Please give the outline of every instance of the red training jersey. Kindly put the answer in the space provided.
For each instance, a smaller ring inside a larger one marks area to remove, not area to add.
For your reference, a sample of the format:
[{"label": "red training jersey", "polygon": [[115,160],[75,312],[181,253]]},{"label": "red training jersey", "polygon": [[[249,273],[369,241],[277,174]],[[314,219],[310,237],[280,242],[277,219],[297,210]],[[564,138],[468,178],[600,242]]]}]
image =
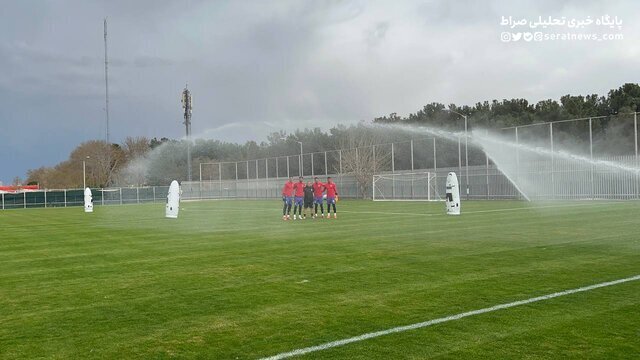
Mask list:
[{"label": "red training jersey", "polygon": [[282,195],[286,197],[290,197],[293,196],[294,187],[294,183],[292,182],[286,181],[288,182],[285,182],[282,192]]},{"label": "red training jersey", "polygon": [[304,191],[305,183],[301,182],[298,182],[294,184],[293,187],[295,190],[295,196],[298,197],[303,197],[304,195]]},{"label": "red training jersey", "polygon": [[335,197],[338,193],[337,191],[336,184],[332,182],[331,183],[327,183],[323,185],[325,186],[327,193],[327,197],[331,197],[331,198]]},{"label": "red training jersey", "polygon": [[312,186],[313,188],[314,193],[314,197],[320,197],[322,196],[325,189],[325,184],[324,184],[320,182],[314,182]]}]

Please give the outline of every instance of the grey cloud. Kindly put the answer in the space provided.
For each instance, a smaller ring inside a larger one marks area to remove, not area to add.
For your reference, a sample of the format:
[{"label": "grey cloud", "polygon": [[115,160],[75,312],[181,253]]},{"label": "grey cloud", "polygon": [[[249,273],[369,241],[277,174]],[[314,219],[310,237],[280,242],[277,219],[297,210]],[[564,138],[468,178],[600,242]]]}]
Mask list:
[{"label": "grey cloud", "polygon": [[378,45],[385,37],[389,28],[390,23],[386,22],[378,22],[374,27],[367,31],[366,38],[367,36],[367,42],[370,47],[374,47]]},{"label": "grey cloud", "polygon": [[173,65],[175,62],[169,59],[155,56],[141,56],[134,59],[133,64],[137,67],[149,67],[168,66]]},{"label": "grey cloud", "polygon": [[[262,140],[269,131],[310,127],[328,128],[338,123],[355,122],[394,112],[405,115],[432,101],[465,104],[496,98],[525,97],[532,101],[560,96],[567,93],[601,93],[635,77],[640,25],[633,23],[631,15],[637,7],[632,2],[530,1],[350,1],[281,0],[271,1],[60,1],[31,6],[24,2],[8,2],[0,15],[0,123],[0,154],[23,154],[14,158],[0,158],[4,165],[0,180],[7,181],[31,168],[53,164],[67,157],[69,149],[81,141],[104,136],[104,86],[102,18],[109,18],[110,75],[112,138],[118,142],[127,136],[180,137],[184,133],[178,96],[187,81],[194,97],[193,132],[235,141]],[[595,16],[607,13],[623,17],[625,41],[605,43],[528,43],[506,44],[500,42],[500,15],[560,15],[580,16],[588,13]]]}]

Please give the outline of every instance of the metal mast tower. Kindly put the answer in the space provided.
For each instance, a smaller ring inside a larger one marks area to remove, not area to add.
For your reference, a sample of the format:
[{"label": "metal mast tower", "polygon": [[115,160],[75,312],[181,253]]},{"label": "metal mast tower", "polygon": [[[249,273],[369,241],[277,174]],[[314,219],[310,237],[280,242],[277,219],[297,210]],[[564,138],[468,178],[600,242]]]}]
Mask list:
[{"label": "metal mast tower", "polygon": [[109,97],[108,74],[108,63],[107,40],[107,17],[104,20],[104,41],[105,63],[105,97],[106,105],[105,103],[106,123],[106,140],[107,144],[110,144],[109,120]]},{"label": "metal mast tower", "polygon": [[191,126],[192,104],[192,98],[191,94],[186,85],[182,93],[181,103],[184,110],[184,123],[186,128],[187,148],[187,156],[188,178],[188,182],[192,181],[192,176],[191,153]]}]

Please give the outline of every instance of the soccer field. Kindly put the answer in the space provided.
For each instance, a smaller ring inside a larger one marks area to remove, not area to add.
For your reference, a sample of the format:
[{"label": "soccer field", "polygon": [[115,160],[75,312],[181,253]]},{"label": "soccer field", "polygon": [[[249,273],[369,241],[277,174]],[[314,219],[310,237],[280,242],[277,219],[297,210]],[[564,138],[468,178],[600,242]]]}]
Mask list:
[{"label": "soccer field", "polygon": [[[511,201],[464,201],[462,217],[444,216],[444,202],[378,202],[345,200],[338,203],[338,220],[281,221],[281,201],[235,201],[184,202],[178,220],[164,219],[164,204],[97,207],[94,214],[84,214],[82,208],[35,209],[0,211],[0,358],[112,359],[153,358],[256,359],[370,333],[639,275],[640,271],[640,202],[556,202],[539,204]],[[544,358],[640,358],[640,281],[635,280],[470,316],[311,352],[296,359]]]}]

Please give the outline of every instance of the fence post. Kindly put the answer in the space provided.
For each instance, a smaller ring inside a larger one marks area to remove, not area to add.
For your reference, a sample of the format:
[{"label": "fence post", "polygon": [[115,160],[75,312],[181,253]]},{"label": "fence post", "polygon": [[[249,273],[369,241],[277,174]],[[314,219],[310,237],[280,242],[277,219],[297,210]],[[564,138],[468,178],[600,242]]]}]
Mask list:
[{"label": "fence post", "polygon": [[268,158],[266,158],[265,161],[265,179],[266,185],[265,194],[265,198],[268,198],[269,190],[269,185],[268,166]]},{"label": "fence post", "polygon": [[153,203],[157,202],[156,201],[156,188],[155,186],[151,189],[153,189]]},{"label": "fence post", "polygon": [[[637,116],[637,112],[634,112],[634,130],[635,152],[635,166],[637,167],[639,166],[638,157],[638,135]],[[639,185],[640,178],[638,174],[636,174],[636,198],[640,198],[640,183]]]},{"label": "fence post", "polygon": [[199,163],[199,180],[201,184],[202,182],[202,163]]},{"label": "fence post", "polygon": [[276,157],[276,179],[279,179],[279,157]]},{"label": "fence post", "polygon": [[139,194],[139,187],[136,187],[136,199],[138,204],[140,203]]},{"label": "fence post", "polygon": [[411,158],[411,169],[413,172],[414,168],[414,143],[412,138],[410,142]]},{"label": "fence post", "polygon": [[4,193],[1,194],[2,200],[2,209],[5,210],[5,202]]},{"label": "fence post", "polygon": [[325,151],[324,154],[324,161],[325,173],[325,177],[328,176],[328,172],[327,157],[327,151]]},{"label": "fence post", "polygon": [[[489,186],[490,188],[489,173],[489,158],[487,153],[485,150],[486,164],[486,173],[487,199],[488,201],[490,198],[490,193]],[[487,129],[486,132],[487,137],[489,132]]]},{"label": "fence post", "polygon": [[551,121],[549,124],[550,137],[550,141],[551,151],[552,152],[551,157],[551,172],[552,192],[552,197],[555,197],[555,189],[554,168],[554,164],[555,160],[554,151],[553,130],[553,124]]},{"label": "fence post", "polygon": [[593,148],[592,127],[592,119],[590,116],[589,121],[589,134],[590,156],[590,186],[591,198],[593,201],[594,197],[594,177],[593,156]]},{"label": "fence post", "polygon": [[435,178],[434,176],[434,188],[436,191],[437,192],[438,191],[437,172],[437,158],[436,143],[436,139],[437,138],[433,137],[433,165]]},{"label": "fence post", "polygon": [[46,188],[44,191],[44,207],[47,208],[47,197],[46,192],[47,194]]},{"label": "fence post", "polygon": [[436,139],[434,136],[433,141],[433,163],[434,173],[436,172],[437,168],[437,164],[436,147]]},{"label": "fence post", "polygon": [[519,143],[518,128],[516,125],[515,130],[515,135],[516,149],[515,153],[516,159],[516,182],[520,181],[519,180]]},{"label": "fence post", "polygon": [[66,209],[67,205],[67,197],[66,192],[67,192],[65,188],[63,192],[64,194],[64,206]]},{"label": "fence post", "polygon": [[250,185],[249,176],[249,162],[247,159],[246,164],[246,178],[247,182],[246,193],[246,198],[249,198],[249,189]]},{"label": "fence post", "polygon": [[23,208],[27,209],[26,208],[26,192],[23,192]]},{"label": "fence post", "polygon": [[123,203],[122,193],[122,189],[120,186],[119,190],[120,200],[120,205],[124,204]]},{"label": "fence post", "polygon": [[394,147],[394,143],[391,143],[391,157],[392,169],[392,173],[396,172],[395,171],[395,164]]},{"label": "fence post", "polygon": [[342,166],[342,149],[340,149],[339,152],[339,166],[340,182],[340,186],[341,188],[343,187],[343,183]]},{"label": "fence post", "polygon": [[311,172],[313,178],[314,175],[314,153],[312,153],[310,154],[311,158]]},{"label": "fence post", "polygon": [[[458,138],[458,151],[459,169],[459,173],[461,176],[462,171],[461,160],[461,140],[459,135]],[[462,176],[461,177],[462,179]]]},{"label": "fence post", "polygon": [[[394,147],[394,143],[391,143],[391,152],[392,170],[392,174],[395,172],[395,164]],[[395,198],[395,176],[392,175],[392,193],[392,197]]]},{"label": "fence post", "polygon": [[221,164],[219,161],[218,165],[219,169],[219,177],[218,175],[219,181],[219,198],[222,198],[222,171]]}]

